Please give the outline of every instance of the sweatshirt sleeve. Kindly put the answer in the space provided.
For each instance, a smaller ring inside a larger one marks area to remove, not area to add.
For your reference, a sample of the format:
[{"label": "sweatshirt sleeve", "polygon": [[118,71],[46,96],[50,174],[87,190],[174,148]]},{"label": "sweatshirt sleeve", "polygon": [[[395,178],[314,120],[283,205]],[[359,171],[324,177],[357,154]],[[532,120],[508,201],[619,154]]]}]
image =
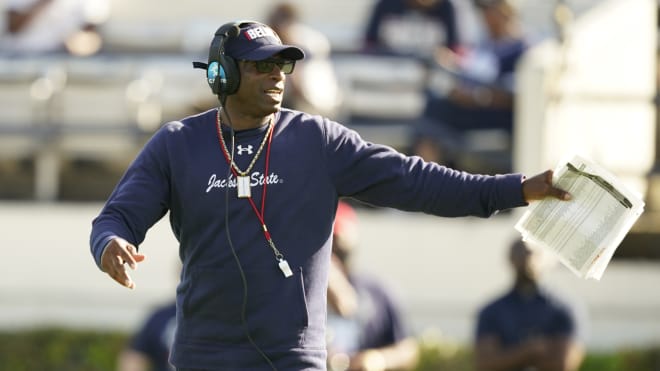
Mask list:
[{"label": "sweatshirt sleeve", "polygon": [[115,188],[98,216],[93,220],[90,241],[91,252],[98,267],[101,268],[101,257],[104,249],[110,240],[116,236],[123,238],[137,247],[144,240],[147,230],[165,215],[169,207],[168,203],[170,185],[169,170],[166,164],[167,152],[166,140],[168,125],[157,132],[144,147],[126,171]]},{"label": "sweatshirt sleeve", "polygon": [[522,192],[522,182],[524,178],[521,174],[492,175],[479,175],[455,170],[430,162],[426,162],[418,156],[406,156],[389,147],[364,141],[356,132],[332,121],[325,121],[326,140],[325,155],[331,177],[340,196],[349,196],[377,206],[388,207],[406,211],[419,211],[434,215],[452,217],[473,215],[472,216],[487,217],[500,210],[526,205]]}]

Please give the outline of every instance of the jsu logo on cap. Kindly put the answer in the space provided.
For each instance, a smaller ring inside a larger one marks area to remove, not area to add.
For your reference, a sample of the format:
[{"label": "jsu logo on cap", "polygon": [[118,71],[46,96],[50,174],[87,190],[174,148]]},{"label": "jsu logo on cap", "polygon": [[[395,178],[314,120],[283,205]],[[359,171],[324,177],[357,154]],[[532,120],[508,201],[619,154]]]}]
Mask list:
[{"label": "jsu logo on cap", "polygon": [[244,34],[248,40],[252,40],[257,39],[263,37],[273,37],[279,39],[279,38],[271,28],[259,26],[255,27],[245,30]]}]

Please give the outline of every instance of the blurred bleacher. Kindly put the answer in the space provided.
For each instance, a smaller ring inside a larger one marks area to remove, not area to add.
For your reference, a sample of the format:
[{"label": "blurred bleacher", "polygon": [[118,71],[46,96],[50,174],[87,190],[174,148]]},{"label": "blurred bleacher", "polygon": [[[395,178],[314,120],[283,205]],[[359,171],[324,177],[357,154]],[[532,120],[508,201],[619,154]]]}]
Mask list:
[{"label": "blurred bleacher", "polygon": [[[0,197],[7,198],[50,200],[73,198],[102,200],[110,189],[101,183],[114,184],[118,174],[99,173],[86,180],[84,171],[97,170],[122,171],[152,133],[164,122],[181,118],[204,108],[214,100],[200,72],[191,68],[191,61],[207,58],[184,53],[134,53],[114,52],[99,54],[91,57],[55,56],[44,58],[6,58],[0,60],[0,168],[4,173]],[[363,56],[355,54],[339,54],[333,59],[344,93],[345,103],[342,109],[342,122],[359,130],[365,138],[401,149],[407,146],[409,124],[419,113],[423,104],[423,71],[419,61],[400,57]],[[70,189],[83,181],[94,180],[102,181],[87,190]],[[387,78],[393,70],[397,71],[396,79]]]},{"label": "blurred bleacher", "polygon": [[[217,3],[207,0],[157,2],[153,0],[137,2],[114,0],[110,18],[103,26],[104,46],[101,53],[87,58],[62,55],[34,58],[0,58],[0,199],[71,200],[102,200],[107,196],[123,171],[149,136],[164,122],[180,118],[205,108],[212,96],[200,72],[191,68],[191,60],[205,60],[210,36],[219,24],[235,19],[262,19],[270,5],[267,0],[256,1],[225,9],[217,15],[205,11],[217,7]],[[403,57],[367,55],[358,52],[363,25],[373,2],[345,0],[330,2],[294,0],[305,20],[328,36],[335,51],[332,58],[344,97],[344,104],[337,119],[360,132],[366,139],[406,150],[409,143],[411,122],[419,115],[424,103],[423,89],[429,78],[421,61]],[[553,35],[552,16],[555,2],[519,1],[527,33],[540,38]],[[469,38],[479,33],[474,16],[469,13],[468,0],[456,0],[464,21],[462,32]],[[489,133],[480,136],[476,133],[474,150],[487,149],[499,139]],[[579,14],[601,1],[596,0],[576,0],[568,2]],[[508,153],[510,146],[496,149]]]},{"label": "blurred bleacher", "polygon": [[[41,58],[9,58],[0,60],[0,152],[4,171],[15,170],[15,176],[3,176],[3,179],[28,178],[24,181],[15,182],[14,186],[3,184],[1,197],[34,198],[41,200],[55,200],[66,196],[86,198],[102,198],[109,188],[102,183],[115,183],[112,179],[93,177],[99,181],[89,188],[102,191],[98,192],[61,188],[84,180],[64,178],[74,170],[81,170],[80,176],[85,177],[84,171],[92,163],[99,171],[125,168],[145,141],[165,119],[171,120],[194,112],[193,100],[207,89],[202,79],[195,79],[189,60],[175,55],[143,55],[138,57],[128,54],[112,53],[90,57],[52,56]],[[64,180],[72,183],[61,184]]]}]

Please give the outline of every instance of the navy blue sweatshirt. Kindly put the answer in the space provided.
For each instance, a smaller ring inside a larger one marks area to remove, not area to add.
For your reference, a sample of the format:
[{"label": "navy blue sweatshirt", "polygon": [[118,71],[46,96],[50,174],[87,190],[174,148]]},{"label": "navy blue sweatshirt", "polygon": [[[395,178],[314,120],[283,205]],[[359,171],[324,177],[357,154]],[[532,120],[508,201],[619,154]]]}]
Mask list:
[{"label": "navy blue sweatshirt", "polygon": [[[266,241],[261,224],[248,200],[237,196],[234,175],[227,182],[228,165],[221,148],[216,127],[217,109],[164,125],[150,140],[127,170],[92,225],[91,250],[98,266],[104,248],[113,236],[119,236],[137,246],[144,240],[147,230],[168,212],[172,230],[179,243],[179,252],[183,267],[177,291],[177,331],[170,361],[179,368],[272,370],[245,332],[278,370],[325,370],[326,289],[331,246],[331,231],[339,196],[349,196],[375,205],[450,217],[469,215],[486,217],[498,210],[524,205],[521,186],[522,176],[517,174],[491,176],[473,175],[425,162],[420,157],[407,157],[386,146],[365,142],[356,132],[328,119],[286,109],[276,114],[271,148],[265,147],[251,172],[252,196],[257,208],[261,208],[263,183],[267,183],[264,220],[275,244],[289,264],[294,274],[286,279],[279,268],[272,249]],[[267,130],[262,128],[236,132],[235,162],[242,171],[248,167]],[[226,142],[231,146],[229,130],[223,129]],[[264,174],[267,157],[269,161],[268,174]]]}]

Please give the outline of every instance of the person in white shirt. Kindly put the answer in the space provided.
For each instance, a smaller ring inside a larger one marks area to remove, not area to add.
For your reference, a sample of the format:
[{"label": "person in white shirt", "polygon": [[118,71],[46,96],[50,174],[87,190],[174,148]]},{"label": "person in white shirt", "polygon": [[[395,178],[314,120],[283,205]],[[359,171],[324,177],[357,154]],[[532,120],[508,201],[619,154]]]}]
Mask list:
[{"label": "person in white shirt", "polygon": [[7,0],[5,7],[5,31],[0,42],[0,49],[4,55],[17,56],[65,52],[77,55],[90,55],[99,51],[102,43],[97,27],[106,20],[109,14],[109,0]]}]

